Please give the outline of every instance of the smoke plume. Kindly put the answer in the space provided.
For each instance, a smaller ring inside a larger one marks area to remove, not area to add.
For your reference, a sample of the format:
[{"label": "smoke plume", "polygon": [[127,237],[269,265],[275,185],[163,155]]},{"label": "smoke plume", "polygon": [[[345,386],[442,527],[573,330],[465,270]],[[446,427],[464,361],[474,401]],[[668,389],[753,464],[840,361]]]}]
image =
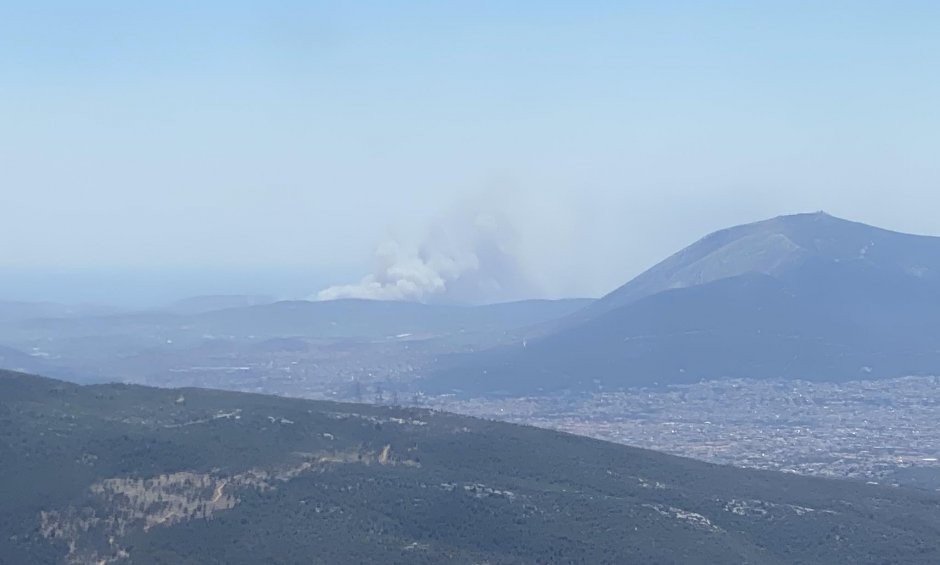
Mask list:
[{"label": "smoke plume", "polygon": [[375,253],[376,264],[373,272],[354,284],[334,286],[321,290],[317,295],[318,300],[353,298],[475,304],[523,298],[529,296],[532,289],[517,259],[517,235],[504,216],[492,213],[476,213],[455,216],[432,225],[421,244],[409,245],[392,239],[379,245]]}]

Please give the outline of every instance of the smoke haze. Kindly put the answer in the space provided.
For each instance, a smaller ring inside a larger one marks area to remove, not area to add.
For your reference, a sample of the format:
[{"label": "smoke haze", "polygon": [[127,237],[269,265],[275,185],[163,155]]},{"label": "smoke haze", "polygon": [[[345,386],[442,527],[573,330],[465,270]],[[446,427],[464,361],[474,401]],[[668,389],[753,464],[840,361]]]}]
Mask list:
[{"label": "smoke haze", "polygon": [[[141,12],[122,2],[6,2],[0,22],[0,66],[4,71],[0,105],[0,259],[0,299],[90,301],[156,305],[192,294],[269,294],[284,298],[356,296],[434,301],[486,301],[525,297],[600,296],[712,230],[783,214],[817,210],[909,233],[940,234],[940,190],[939,35],[940,2],[918,2],[900,11],[872,3],[815,2],[795,11],[785,3],[746,3],[747,9],[689,2],[484,3],[275,2],[253,9],[239,2],[157,3]],[[468,198],[467,212],[433,221],[440,212]],[[481,201],[473,194],[495,186]]]},{"label": "smoke haze", "polygon": [[319,301],[349,298],[473,304],[519,299],[531,295],[533,288],[518,259],[518,236],[505,215],[489,212],[473,212],[453,215],[434,223],[422,241],[414,246],[395,239],[390,239],[380,244],[375,252],[375,270],[356,283],[325,288],[316,294]]}]

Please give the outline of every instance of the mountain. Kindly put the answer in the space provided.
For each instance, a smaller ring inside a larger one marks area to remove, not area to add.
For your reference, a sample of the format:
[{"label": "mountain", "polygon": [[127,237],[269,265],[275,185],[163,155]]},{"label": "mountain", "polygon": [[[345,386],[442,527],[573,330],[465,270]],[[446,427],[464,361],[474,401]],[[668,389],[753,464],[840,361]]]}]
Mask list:
[{"label": "mountain", "polygon": [[126,385],[79,386],[29,375],[0,373],[0,564],[43,563],[580,563],[785,564],[936,563],[940,557],[940,494],[927,492],[719,466],[551,431],[424,410],[332,403],[196,389],[157,389]]},{"label": "mountain", "polygon": [[940,373],[940,238],[901,234],[817,213],[782,217],[716,232],[676,254],[611,293],[555,325],[554,330],[526,343],[448,359],[426,386],[429,390],[462,390],[475,393],[500,392],[518,394],[561,389],[583,390],[696,382],[703,379],[732,377],[840,380]]},{"label": "mountain", "polygon": [[41,360],[16,349],[0,345],[0,369],[4,369],[18,371],[30,371],[32,372],[39,371],[45,368]]},{"label": "mountain", "polygon": [[865,269],[886,276],[909,278],[932,283],[940,283],[940,238],[899,233],[837,218],[822,212],[778,217],[715,232],[673,255],[602,298],[579,314],[580,319],[595,317],[643,298],[667,290],[691,287],[737,276],[757,273],[784,278],[821,265],[845,268],[845,275],[854,276],[856,269]]}]

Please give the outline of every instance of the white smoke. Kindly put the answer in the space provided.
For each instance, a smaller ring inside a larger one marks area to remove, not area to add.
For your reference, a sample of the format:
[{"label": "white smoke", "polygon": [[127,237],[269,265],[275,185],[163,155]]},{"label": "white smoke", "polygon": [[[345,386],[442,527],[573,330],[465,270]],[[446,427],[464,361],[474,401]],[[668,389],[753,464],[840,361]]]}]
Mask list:
[{"label": "white smoke", "polygon": [[332,286],[317,293],[317,300],[354,298],[427,302],[480,303],[525,298],[532,290],[516,258],[517,236],[504,216],[491,213],[477,213],[470,215],[460,215],[436,223],[429,231],[422,243],[411,246],[395,240],[383,242],[375,252],[376,265],[374,271],[355,284]]}]

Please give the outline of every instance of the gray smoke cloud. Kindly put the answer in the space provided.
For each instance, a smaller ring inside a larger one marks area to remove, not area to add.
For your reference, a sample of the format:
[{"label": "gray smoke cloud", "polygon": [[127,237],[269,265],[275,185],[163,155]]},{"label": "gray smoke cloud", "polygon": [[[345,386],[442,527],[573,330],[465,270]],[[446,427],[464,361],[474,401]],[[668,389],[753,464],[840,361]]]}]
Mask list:
[{"label": "gray smoke cloud", "polygon": [[317,300],[331,300],[347,298],[476,304],[518,299],[531,296],[533,288],[517,258],[518,236],[504,215],[494,213],[479,213],[457,215],[432,225],[422,242],[416,245],[411,245],[395,240],[386,241],[379,245],[375,253],[376,266],[373,272],[354,284],[332,286],[317,292]]}]

